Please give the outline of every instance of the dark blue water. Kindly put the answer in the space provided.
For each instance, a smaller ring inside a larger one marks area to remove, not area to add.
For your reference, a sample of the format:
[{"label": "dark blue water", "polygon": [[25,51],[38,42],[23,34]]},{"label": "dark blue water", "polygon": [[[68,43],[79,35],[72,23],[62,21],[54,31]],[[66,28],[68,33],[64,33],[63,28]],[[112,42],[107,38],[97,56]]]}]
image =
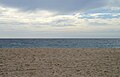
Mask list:
[{"label": "dark blue water", "polygon": [[120,39],[0,39],[0,48],[120,48]]}]

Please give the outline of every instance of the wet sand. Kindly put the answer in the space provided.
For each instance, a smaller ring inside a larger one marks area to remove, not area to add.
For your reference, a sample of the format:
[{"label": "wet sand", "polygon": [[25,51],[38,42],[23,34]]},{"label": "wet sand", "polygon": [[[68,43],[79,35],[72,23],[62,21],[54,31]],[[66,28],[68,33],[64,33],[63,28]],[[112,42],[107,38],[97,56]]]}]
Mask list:
[{"label": "wet sand", "polygon": [[106,49],[102,49],[96,48],[90,49],[84,48],[76,49],[67,48],[69,49],[61,48],[20,48],[12,49],[7,48],[3,49],[0,49],[0,77],[120,77],[120,49],[114,49],[116,48],[110,49],[111,48]]}]

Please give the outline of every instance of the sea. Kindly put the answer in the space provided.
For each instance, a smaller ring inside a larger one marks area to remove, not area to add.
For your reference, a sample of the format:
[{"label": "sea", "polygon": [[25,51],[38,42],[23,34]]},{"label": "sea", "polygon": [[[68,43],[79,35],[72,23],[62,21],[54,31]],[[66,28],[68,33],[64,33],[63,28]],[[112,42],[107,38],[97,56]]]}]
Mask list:
[{"label": "sea", "polygon": [[82,38],[67,39],[61,38],[63,39],[56,39],[52,38],[54,39],[0,39],[0,48],[120,48],[120,38],[84,38],[80,39]]}]

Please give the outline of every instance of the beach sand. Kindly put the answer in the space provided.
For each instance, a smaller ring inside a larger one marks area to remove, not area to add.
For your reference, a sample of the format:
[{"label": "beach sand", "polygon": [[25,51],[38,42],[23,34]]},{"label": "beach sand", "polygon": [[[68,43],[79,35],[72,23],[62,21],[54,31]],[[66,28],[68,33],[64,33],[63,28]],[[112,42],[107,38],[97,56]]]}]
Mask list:
[{"label": "beach sand", "polygon": [[120,77],[120,49],[110,48],[106,49],[98,48],[87,49],[87,48],[49,48],[17,48],[13,49],[5,48],[4,49],[0,49],[0,77]]}]

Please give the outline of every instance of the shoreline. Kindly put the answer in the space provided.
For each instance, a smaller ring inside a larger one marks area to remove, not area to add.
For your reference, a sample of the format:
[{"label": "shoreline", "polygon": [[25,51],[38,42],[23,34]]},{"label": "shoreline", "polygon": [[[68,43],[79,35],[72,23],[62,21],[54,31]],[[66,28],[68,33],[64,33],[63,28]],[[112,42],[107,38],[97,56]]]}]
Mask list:
[{"label": "shoreline", "polygon": [[1,49],[120,49],[120,48],[88,48],[90,47],[86,48],[73,48],[75,47],[71,48],[66,48],[68,47],[64,48],[60,48],[54,47],[55,48],[50,47],[46,48],[48,47],[35,47],[37,48],[33,47],[27,47],[23,48],[25,47],[15,48],[10,48],[6,47],[8,48],[0,48]]}]

